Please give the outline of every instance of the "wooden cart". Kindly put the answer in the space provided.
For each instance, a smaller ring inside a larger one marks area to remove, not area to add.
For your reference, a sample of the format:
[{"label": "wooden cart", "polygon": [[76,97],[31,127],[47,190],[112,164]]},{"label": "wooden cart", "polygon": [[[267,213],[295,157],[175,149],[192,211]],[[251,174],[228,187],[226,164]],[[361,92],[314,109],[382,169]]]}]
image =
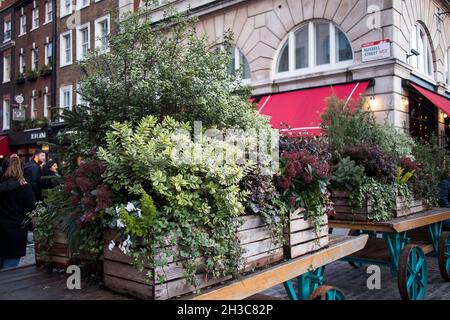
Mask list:
[{"label": "wooden cart", "polygon": [[[277,285],[283,283],[290,299],[295,300],[312,299],[335,300],[340,300],[344,299],[342,292],[336,288],[327,286],[323,286],[323,270],[326,265],[358,251],[364,248],[368,239],[368,235],[362,235],[355,237],[343,237],[331,236],[328,247],[314,253],[281,263],[262,271],[254,273],[244,276],[240,279],[229,282],[221,286],[215,287],[198,295],[192,295],[182,299],[207,300],[238,300],[257,297],[261,299],[260,293]],[[294,289],[292,279],[296,279],[298,284],[298,290]]]},{"label": "wooden cart", "polygon": [[367,234],[369,238],[367,245],[364,249],[341,259],[349,262],[353,267],[359,267],[364,264],[375,265],[384,265],[389,267],[393,276],[397,276],[399,289],[401,297],[406,300],[421,300],[425,296],[427,281],[427,269],[425,255],[437,255],[439,260],[439,266],[441,274],[445,281],[450,281],[450,232],[442,232],[442,222],[450,218],[450,210],[445,208],[437,208],[416,214],[391,220],[387,222],[369,222],[334,220],[329,221],[330,228],[352,229],[354,235]]}]

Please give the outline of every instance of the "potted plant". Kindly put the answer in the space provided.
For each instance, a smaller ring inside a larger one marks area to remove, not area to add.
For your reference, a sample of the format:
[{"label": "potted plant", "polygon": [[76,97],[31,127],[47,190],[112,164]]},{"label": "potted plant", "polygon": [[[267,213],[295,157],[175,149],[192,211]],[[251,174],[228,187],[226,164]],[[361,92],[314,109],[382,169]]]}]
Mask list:
[{"label": "potted plant", "polygon": [[25,73],[25,79],[29,81],[32,81],[38,78],[39,75],[38,72],[37,72],[33,70],[30,70]]},{"label": "potted plant", "polygon": [[52,72],[52,66],[49,64],[45,64],[45,66],[44,64],[40,70],[39,69],[39,74],[41,77],[45,77],[51,74]]},{"label": "potted plant", "polygon": [[25,83],[25,79],[26,81],[24,73],[20,73],[17,78],[16,80],[16,84],[19,85]]}]

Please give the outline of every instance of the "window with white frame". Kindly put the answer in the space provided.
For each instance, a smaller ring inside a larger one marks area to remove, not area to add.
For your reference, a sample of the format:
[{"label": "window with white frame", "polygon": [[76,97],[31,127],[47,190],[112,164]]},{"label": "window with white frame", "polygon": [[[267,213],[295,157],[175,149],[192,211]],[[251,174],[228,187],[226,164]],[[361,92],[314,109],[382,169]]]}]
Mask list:
[{"label": "window with white frame", "polygon": [[72,0],[60,0],[60,17],[63,17],[68,15],[72,13]]},{"label": "window with white frame", "polygon": [[53,7],[52,0],[49,0],[45,2],[45,23],[51,22],[53,19]]},{"label": "window with white frame", "polygon": [[418,56],[412,55],[409,59],[410,64],[419,72],[423,74],[428,76],[433,77],[434,70],[433,65],[433,59],[430,41],[428,36],[425,30],[420,23],[412,26],[411,33],[411,39],[410,43],[412,49],[416,50],[419,54]]},{"label": "window with white frame", "polygon": [[19,20],[20,24],[20,29],[19,36],[26,34],[27,29],[26,16],[27,15],[21,15]]},{"label": "window with white frame", "polygon": [[[80,87],[78,83],[77,86],[77,90],[76,94],[77,98],[77,105],[87,107],[89,106],[89,103],[79,92]],[[88,111],[89,113],[89,110]]]},{"label": "window with white frame", "polygon": [[110,23],[110,19],[108,14],[107,16],[105,16],[95,20],[95,48],[99,50],[101,52],[107,52],[109,49],[109,45]]},{"label": "window with white frame", "polygon": [[79,10],[81,9],[89,6],[90,2],[89,0],[77,0],[77,9]]},{"label": "window with white frame", "polygon": [[52,57],[53,51],[52,46],[52,42],[48,42],[50,43],[45,44],[44,48],[45,60],[45,65],[49,66],[50,65],[52,64]]},{"label": "window with white frame", "polygon": [[64,109],[71,110],[72,110],[72,104],[73,106],[72,99],[72,85],[68,85],[60,88],[60,102],[61,114],[63,113]]},{"label": "window with white frame", "polygon": [[10,128],[10,114],[11,104],[10,99],[4,99],[3,102],[3,130],[9,130]]},{"label": "window with white frame", "polygon": [[60,66],[64,66],[72,64],[72,31],[70,30],[66,32],[61,34],[60,39],[61,39],[60,44]]},{"label": "window with white frame", "polygon": [[287,39],[281,48],[276,65],[276,73],[282,74],[291,73],[308,73],[329,70],[333,68],[338,68],[350,66],[353,60],[353,50],[350,42],[345,34],[336,26],[332,23],[323,21],[312,21],[303,25],[299,28],[289,34]]},{"label": "window with white frame", "polygon": [[228,68],[230,73],[239,72],[240,72],[242,79],[246,80],[251,78],[251,74],[250,67],[248,61],[244,55],[237,47],[233,46],[228,49],[231,57],[231,61],[229,66]]},{"label": "window with white frame", "polygon": [[80,60],[85,59],[88,54],[89,49],[90,37],[89,23],[86,24],[81,26],[77,28],[77,36],[76,40],[77,46],[77,59]]},{"label": "window with white frame", "polygon": [[43,109],[44,117],[47,118],[48,118],[49,104],[49,96],[48,89],[46,86],[46,91],[43,96]]},{"label": "window with white frame", "polygon": [[23,53],[20,53],[19,56],[19,75],[23,75],[25,72],[26,65],[26,61],[25,57]]},{"label": "window with white frame", "polygon": [[10,41],[11,39],[11,20],[5,20],[4,23],[4,42]]},{"label": "window with white frame", "polygon": [[36,103],[37,98],[36,91],[37,90],[32,90],[32,93],[30,105],[30,115],[32,119],[36,117],[37,116]]},{"label": "window with white frame", "polygon": [[37,71],[39,66],[39,57],[38,50],[39,49],[35,48],[31,50],[31,70],[33,71]]},{"label": "window with white frame", "polygon": [[31,30],[37,29],[39,26],[39,8],[34,8],[32,11],[32,28]]},{"label": "window with white frame", "polygon": [[9,82],[11,79],[11,56],[9,55],[5,55],[3,58],[3,82]]}]

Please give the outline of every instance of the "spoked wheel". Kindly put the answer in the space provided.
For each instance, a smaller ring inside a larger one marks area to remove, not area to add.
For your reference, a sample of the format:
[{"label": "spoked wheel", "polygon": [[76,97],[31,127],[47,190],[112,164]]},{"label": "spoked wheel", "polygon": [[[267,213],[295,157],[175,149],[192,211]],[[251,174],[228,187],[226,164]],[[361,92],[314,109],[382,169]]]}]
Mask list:
[{"label": "spoked wheel", "polygon": [[418,246],[409,244],[405,246],[400,256],[398,268],[398,285],[401,297],[405,300],[422,300],[425,295],[427,283],[427,269],[425,257],[423,250]]},{"label": "spoked wheel", "polygon": [[439,240],[439,251],[438,253],[439,267],[441,275],[446,282],[450,282],[450,232],[443,232]]},{"label": "spoked wheel", "polygon": [[334,287],[330,286],[322,286],[318,288],[310,295],[309,300],[331,300],[329,301],[336,300],[345,300],[345,297],[343,293],[338,289]]}]

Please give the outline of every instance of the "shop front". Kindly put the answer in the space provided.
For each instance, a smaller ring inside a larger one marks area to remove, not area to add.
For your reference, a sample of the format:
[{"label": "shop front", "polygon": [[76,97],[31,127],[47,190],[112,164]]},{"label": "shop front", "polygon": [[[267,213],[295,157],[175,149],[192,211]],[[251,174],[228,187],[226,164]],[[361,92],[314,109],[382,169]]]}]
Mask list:
[{"label": "shop front", "polygon": [[33,155],[34,151],[38,148],[44,151],[44,152],[48,151],[48,134],[47,129],[35,129],[31,130],[27,130],[22,132],[11,132],[8,136],[10,149],[14,152],[18,154],[22,161],[26,161],[30,160]]}]

